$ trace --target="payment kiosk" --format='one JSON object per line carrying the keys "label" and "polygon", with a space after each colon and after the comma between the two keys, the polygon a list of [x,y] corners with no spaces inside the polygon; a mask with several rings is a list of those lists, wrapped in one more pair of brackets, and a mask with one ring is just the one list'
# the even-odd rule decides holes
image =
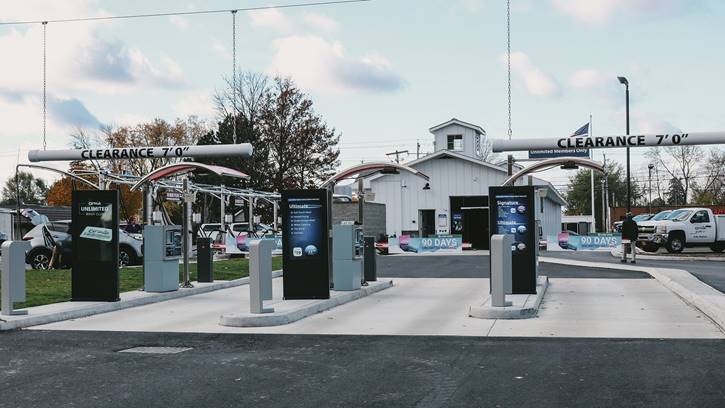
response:
{"label": "payment kiosk", "polygon": [[178,290],[179,284],[179,260],[182,254],[182,232],[180,226],[172,225],[146,225],[143,232],[144,240],[144,291],[149,292],[165,292]]}
{"label": "payment kiosk", "polygon": [[363,272],[363,250],[364,246],[362,226],[352,222],[348,222],[340,225],[333,225],[333,289],[337,291],[350,291],[360,289]]}

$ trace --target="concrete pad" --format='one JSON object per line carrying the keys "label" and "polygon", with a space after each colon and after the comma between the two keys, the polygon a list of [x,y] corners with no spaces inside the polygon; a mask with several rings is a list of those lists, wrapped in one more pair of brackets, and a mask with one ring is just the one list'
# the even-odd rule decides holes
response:
{"label": "concrete pad", "polygon": [[330,291],[330,299],[310,300],[284,300],[280,302],[271,302],[264,307],[273,307],[274,312],[261,314],[255,314],[250,312],[227,314],[220,316],[219,324],[224,326],[239,327],[255,327],[276,326],[289,324],[307,317],[362,298],[393,286],[393,280],[383,279],[375,282],[371,282],[357,290],[351,291]]}
{"label": "concrete pad", "polygon": [[537,277],[536,294],[518,295],[506,295],[506,302],[511,302],[511,306],[501,307],[497,307],[491,306],[492,297],[488,296],[481,305],[471,306],[468,317],[484,319],[525,319],[535,317],[546,292],[548,285],[548,279],[545,275]]}
{"label": "concrete pad", "polygon": [[723,333],[702,313],[688,306],[655,280],[574,279],[551,279],[547,294],[539,310],[537,318],[524,321],[506,320],[497,320],[490,334],[492,336],[553,337],[599,337],[622,338],[724,338]]}
{"label": "concrete pad", "polygon": [[[206,283],[192,282],[194,288],[181,288],[177,291],[158,293],[153,293],[141,291],[133,291],[120,293],[120,301],[114,302],[64,302],[33,307],[19,310],[27,311],[26,315],[1,316],[0,323],[0,331],[11,330],[89,316],[136,307],[210,292],[212,291],[245,285],[249,284],[249,277],[228,281],[216,281],[212,283]],[[282,276],[282,270],[273,272],[273,277]]]}

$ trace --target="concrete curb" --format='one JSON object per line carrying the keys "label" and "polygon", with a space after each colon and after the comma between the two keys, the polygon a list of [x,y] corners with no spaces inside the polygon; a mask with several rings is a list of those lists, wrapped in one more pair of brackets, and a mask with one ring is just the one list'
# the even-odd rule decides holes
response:
{"label": "concrete curb", "polygon": [[[679,256],[657,255],[646,255],[649,253],[642,251],[637,251],[637,259],[648,260],[666,260],[689,261],[708,261],[725,262],[725,256]],[[616,258],[621,258],[621,251],[611,250],[611,255]]]}
{"label": "concrete curb", "polygon": [[540,258],[540,262],[602,268],[646,272],[661,284],[680,298],[686,303],[700,311],[718,326],[721,331],[725,333],[725,294],[722,293],[701,281],[686,270],[637,266],[623,264],[619,265],[607,263],[579,261],[553,258]]}
{"label": "concrete curb", "polygon": [[[249,278],[245,277],[235,280],[210,283],[202,283],[194,282],[195,288],[181,288],[177,291],[160,293],[126,292],[121,294],[121,300],[117,302],[69,302],[58,304],[46,305],[24,309],[28,311],[28,315],[4,316],[0,320],[0,331],[6,331],[85,317],[171,300],[210,292],[249,284]],[[44,309],[55,308],[68,303],[69,309],[43,312]],[[273,278],[282,276],[282,270],[272,272]]]}
{"label": "concrete curb", "polygon": [[393,286],[393,280],[384,280],[386,281],[369,282],[369,286],[363,287],[359,290],[348,292],[339,292],[340,294],[327,299],[316,301],[287,311],[264,314],[253,314],[249,313],[227,314],[220,316],[219,324],[223,326],[238,327],[258,327],[277,326],[289,324],[307,317],[359,299],[389,288]]}
{"label": "concrete curb", "polygon": [[527,296],[522,306],[493,307],[490,305],[492,297],[488,297],[481,306],[471,306],[469,309],[469,317],[484,319],[523,319],[532,318],[536,316],[548,288],[549,282],[547,276],[539,276],[537,280],[537,291],[536,295],[507,295],[507,297],[516,296]]}

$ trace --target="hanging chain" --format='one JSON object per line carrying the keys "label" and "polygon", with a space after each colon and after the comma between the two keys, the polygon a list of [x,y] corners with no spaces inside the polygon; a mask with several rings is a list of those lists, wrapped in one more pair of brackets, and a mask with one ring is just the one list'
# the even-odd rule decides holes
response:
{"label": "hanging chain", "polygon": [[236,144],[237,142],[237,127],[236,123],[237,107],[237,90],[236,55],[236,16],[237,10],[232,10],[232,24],[233,34],[232,43],[233,63],[232,61],[233,68],[232,91],[233,91],[232,100],[233,112],[232,116],[233,128],[233,143]]}
{"label": "hanging chain", "polygon": [[43,32],[43,56],[42,60],[43,80],[43,141],[43,150],[46,150],[47,146],[46,132],[47,124],[47,91],[46,93],[47,86],[46,73],[47,75],[46,64],[46,43],[47,21],[42,22]]}
{"label": "hanging chain", "polygon": [[507,0],[507,68],[508,80],[507,84],[508,88],[508,135],[510,141],[512,138],[512,102],[511,79],[511,47],[510,12],[510,0]]}

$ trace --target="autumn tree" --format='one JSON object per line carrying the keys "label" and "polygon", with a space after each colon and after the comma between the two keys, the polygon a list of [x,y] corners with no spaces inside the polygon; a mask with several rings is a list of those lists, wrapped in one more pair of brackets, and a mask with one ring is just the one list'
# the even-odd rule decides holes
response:
{"label": "autumn tree", "polygon": [[19,197],[20,204],[44,204],[48,190],[48,188],[44,180],[37,178],[28,172],[19,171],[14,177],[10,177],[6,182],[2,190],[2,198],[0,203],[4,205],[15,205]]}

